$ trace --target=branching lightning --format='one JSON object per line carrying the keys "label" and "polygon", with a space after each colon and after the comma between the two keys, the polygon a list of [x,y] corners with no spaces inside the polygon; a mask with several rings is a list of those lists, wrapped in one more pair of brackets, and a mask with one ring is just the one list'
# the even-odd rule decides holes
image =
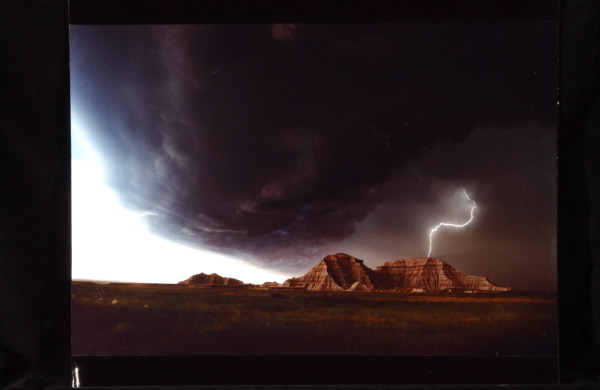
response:
{"label": "branching lightning", "polygon": [[460,224],[455,224],[443,222],[438,224],[436,227],[432,228],[429,234],[429,248],[428,257],[432,256],[431,255],[432,249],[433,235],[439,228],[444,226],[457,228],[461,228],[469,224],[473,219],[474,215],[474,211],[476,208],[476,202],[470,198],[463,188],[463,193],[464,193],[468,201],[472,202],[472,206],[470,212],[470,217],[468,221],[464,223]]}

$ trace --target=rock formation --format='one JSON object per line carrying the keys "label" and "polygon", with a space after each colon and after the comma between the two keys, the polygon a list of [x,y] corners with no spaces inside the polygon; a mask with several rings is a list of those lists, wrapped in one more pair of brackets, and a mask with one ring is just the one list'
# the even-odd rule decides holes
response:
{"label": "rock formation", "polygon": [[215,273],[209,275],[207,274],[201,273],[192,276],[185,280],[178,283],[178,284],[183,285],[219,285],[234,286],[241,285],[244,283],[242,281],[232,278],[226,277],[222,277]]}
{"label": "rock formation", "polygon": [[411,259],[405,259],[387,262],[373,270],[365,266],[362,261],[346,254],[338,253],[324,258],[303,276],[286,280],[281,286],[288,287],[303,287],[309,290],[344,291],[379,291],[391,290],[412,292],[441,291],[486,291],[490,292],[509,291],[510,287],[499,287],[484,277],[466,275],[441,260],[433,258]]}
{"label": "rock formation", "polygon": [[478,276],[469,276],[464,274],[441,260],[433,258],[423,258],[421,259],[405,259],[387,262],[382,265],[375,268],[375,272],[379,277],[380,282],[385,290],[394,289],[421,289],[428,291],[461,290],[492,291],[509,291],[510,288],[497,286],[484,277]]}
{"label": "rock formation", "polygon": [[340,291],[349,289],[357,282],[361,284],[369,290],[380,289],[377,277],[372,270],[364,265],[362,260],[357,259],[348,255],[339,253],[324,257],[320,262],[303,276],[286,280],[282,285],[288,287],[306,287],[307,290],[329,290]]}
{"label": "rock formation", "polygon": [[[315,291],[381,291],[426,292],[453,291],[476,292],[482,291],[489,292],[509,291],[510,287],[499,287],[483,276],[470,276],[462,273],[443,261],[435,258],[405,259],[387,262],[373,270],[364,265],[363,261],[342,253],[337,253],[325,257],[314,267],[301,277],[295,277],[287,280],[282,284],[275,282],[265,282],[260,287],[272,289],[303,289]],[[184,285],[212,285],[235,286],[243,285],[243,281],[214,274],[200,273],[178,283]]]}
{"label": "rock formation", "polygon": [[272,282],[265,282],[260,285],[260,287],[265,288],[275,288],[280,286],[280,284],[278,282],[274,281]]}

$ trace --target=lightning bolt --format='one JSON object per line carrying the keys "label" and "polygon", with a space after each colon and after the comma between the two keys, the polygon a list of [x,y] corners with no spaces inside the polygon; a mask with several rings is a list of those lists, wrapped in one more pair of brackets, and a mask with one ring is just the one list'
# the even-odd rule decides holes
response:
{"label": "lightning bolt", "polygon": [[470,212],[470,217],[468,221],[464,223],[460,224],[455,224],[443,222],[437,225],[436,227],[432,228],[429,234],[429,248],[428,257],[432,256],[431,255],[432,249],[433,236],[436,231],[441,227],[448,227],[461,228],[469,224],[473,219],[474,215],[474,211],[476,208],[476,202],[470,198],[464,189],[462,189],[468,201],[472,202],[472,206]]}

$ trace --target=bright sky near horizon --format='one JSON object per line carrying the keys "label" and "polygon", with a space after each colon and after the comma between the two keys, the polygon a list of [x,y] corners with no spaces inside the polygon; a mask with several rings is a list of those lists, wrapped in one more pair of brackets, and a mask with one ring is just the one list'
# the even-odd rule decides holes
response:
{"label": "bright sky near horizon", "polygon": [[258,268],[228,256],[185,246],[154,235],[146,227],[138,213],[128,210],[122,206],[113,190],[106,185],[102,170],[102,164],[98,155],[89,144],[76,121],[72,120],[71,136],[72,140],[72,279],[124,282],[176,283],[200,272],[213,273],[242,280],[247,283],[260,283],[268,281],[282,282],[290,276]]}

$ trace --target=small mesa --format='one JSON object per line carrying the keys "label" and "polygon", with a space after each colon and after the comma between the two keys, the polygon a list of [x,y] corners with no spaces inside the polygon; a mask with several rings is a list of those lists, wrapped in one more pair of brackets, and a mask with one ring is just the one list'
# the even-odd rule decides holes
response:
{"label": "small mesa", "polygon": [[178,284],[183,285],[198,285],[196,284],[205,285],[216,285],[233,286],[237,286],[244,285],[242,281],[232,278],[226,277],[222,277],[215,273],[209,275],[204,273],[200,273],[192,276],[185,280],[178,283]]}

